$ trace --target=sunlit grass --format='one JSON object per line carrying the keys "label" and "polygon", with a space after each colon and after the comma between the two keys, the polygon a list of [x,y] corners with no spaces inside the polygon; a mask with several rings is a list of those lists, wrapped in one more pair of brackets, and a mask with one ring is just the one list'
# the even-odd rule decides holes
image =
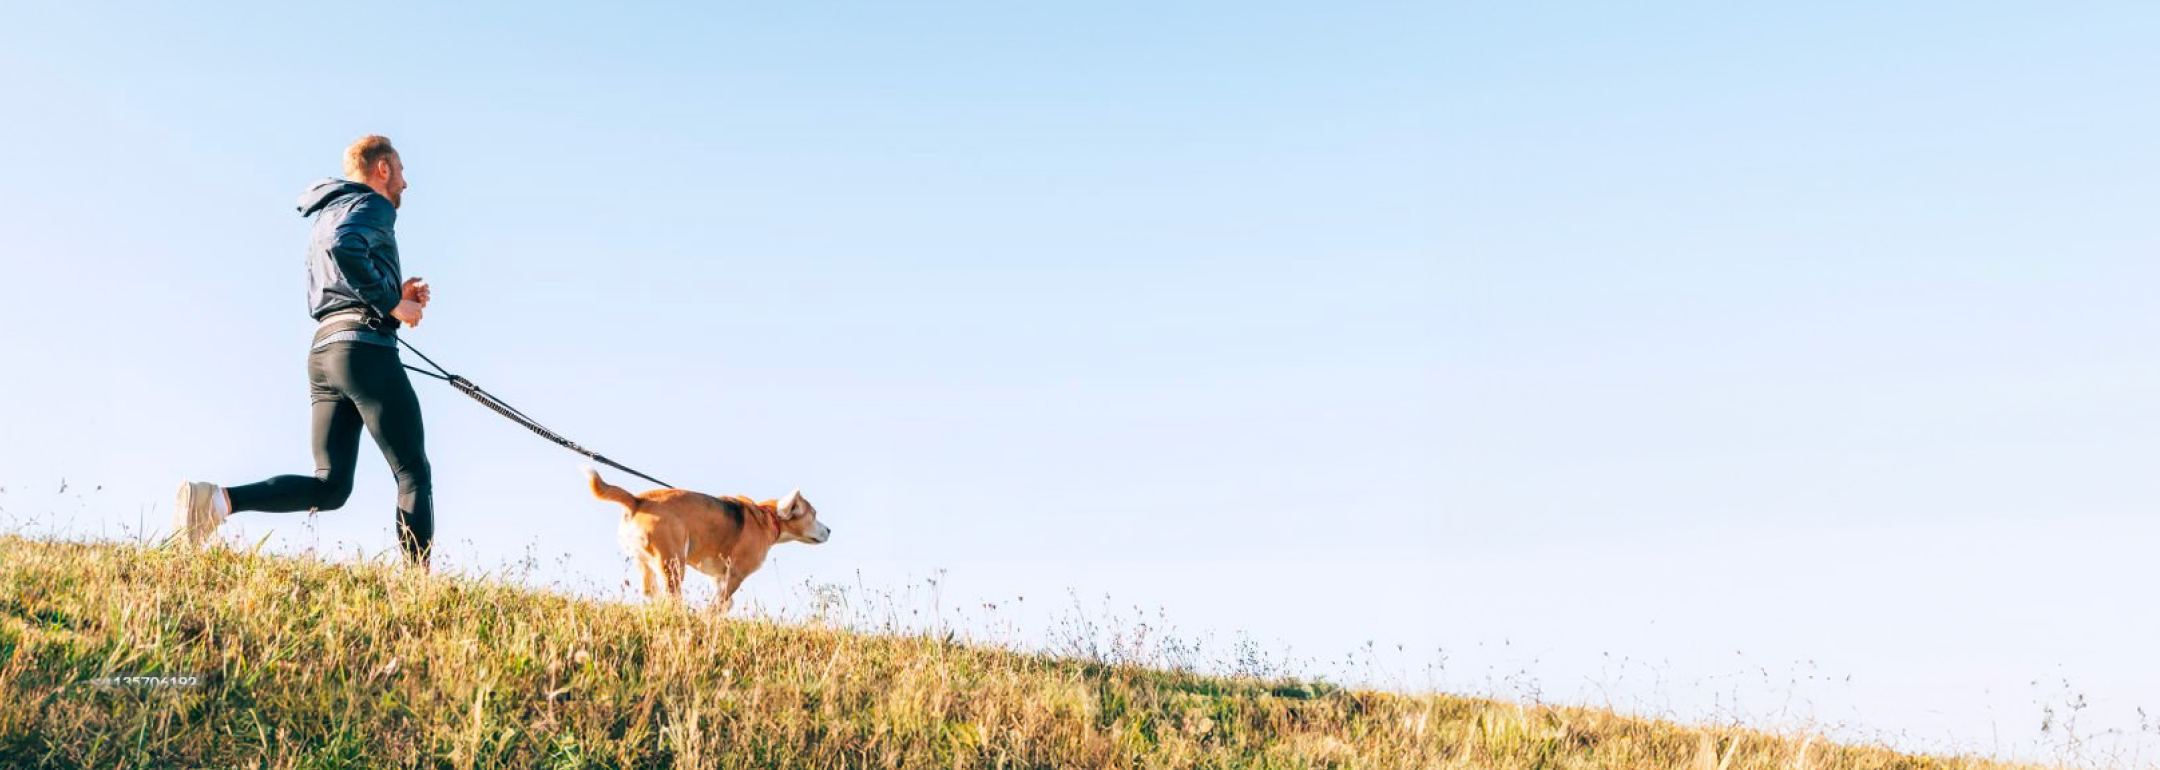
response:
{"label": "sunlit grass", "polygon": [[[382,767],[1063,768],[1067,767],[1858,768],[2009,768],[1975,759],[1917,757],[1793,736],[1629,718],[1601,710],[1526,706],[1479,699],[1354,691],[1289,678],[1215,677],[1130,663],[1028,654],[927,633],[860,633],[829,624],[718,617],[701,609],[576,598],[485,579],[421,574],[385,563],[342,563],[232,551],[0,539],[0,767]],[[165,690],[99,688],[94,679],[139,675],[201,675],[202,687]]]}

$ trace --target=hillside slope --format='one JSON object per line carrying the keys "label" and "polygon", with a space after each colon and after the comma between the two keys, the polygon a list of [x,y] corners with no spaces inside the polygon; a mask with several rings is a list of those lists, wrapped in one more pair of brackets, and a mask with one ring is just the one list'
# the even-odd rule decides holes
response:
{"label": "hillside slope", "polygon": [[[935,640],[718,618],[703,611],[597,602],[463,578],[432,577],[380,565],[352,565],[215,550],[209,552],[0,538],[0,767],[597,767],[952,767],[1973,768],[2009,767],[1986,761],[1919,757],[1727,729],[1701,729],[1583,709],[1548,709],[1445,696],[1415,697],[1344,691],[1317,685],[1218,678],[1026,655]],[[101,677],[198,676],[202,686],[159,689],[98,686]]]}

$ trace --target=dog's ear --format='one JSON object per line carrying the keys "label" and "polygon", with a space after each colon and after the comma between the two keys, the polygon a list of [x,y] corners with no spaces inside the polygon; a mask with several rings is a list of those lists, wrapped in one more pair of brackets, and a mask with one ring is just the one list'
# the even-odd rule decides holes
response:
{"label": "dog's ear", "polygon": [[807,506],[799,488],[792,491],[780,501],[776,508],[776,513],[781,520],[791,520],[802,515]]}

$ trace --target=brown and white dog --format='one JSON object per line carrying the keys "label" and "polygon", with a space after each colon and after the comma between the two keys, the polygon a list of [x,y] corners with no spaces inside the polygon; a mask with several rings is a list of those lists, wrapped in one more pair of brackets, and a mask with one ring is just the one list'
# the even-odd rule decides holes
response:
{"label": "brown and white dog", "polygon": [[712,577],[718,589],[717,611],[725,613],[732,605],[732,597],[745,578],[761,566],[769,550],[779,542],[794,541],[816,544],[829,540],[830,529],[817,521],[817,510],[796,489],[783,499],[758,502],[739,497],[717,497],[681,489],[656,489],[635,495],[603,481],[595,469],[586,469],[594,496],[620,504],[625,509],[618,531],[620,545],[637,563],[645,596],[658,599],[654,577],[659,576],[669,597],[680,601],[685,565]]}

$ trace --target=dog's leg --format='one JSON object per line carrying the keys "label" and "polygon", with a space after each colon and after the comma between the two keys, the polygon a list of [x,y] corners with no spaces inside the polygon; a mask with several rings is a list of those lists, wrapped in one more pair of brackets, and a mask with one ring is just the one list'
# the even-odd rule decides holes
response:
{"label": "dog's leg", "polygon": [[669,596],[679,602],[682,597],[682,585],[684,577],[684,560],[679,558],[663,558],[662,563],[663,575]]}
{"label": "dog's leg", "polygon": [[723,580],[717,583],[720,590],[720,598],[719,605],[723,614],[732,609],[732,597],[747,576],[748,572],[735,570],[731,568]]}
{"label": "dog's leg", "polygon": [[656,598],[657,594],[656,589],[654,571],[652,566],[647,558],[641,557],[636,560],[636,568],[639,574],[642,592],[648,599]]}
{"label": "dog's leg", "polygon": [[732,608],[732,596],[734,592],[734,586],[740,583],[733,578],[734,572],[731,565],[722,564],[719,574],[712,574],[717,593],[713,608],[716,613],[723,615],[728,614]]}

